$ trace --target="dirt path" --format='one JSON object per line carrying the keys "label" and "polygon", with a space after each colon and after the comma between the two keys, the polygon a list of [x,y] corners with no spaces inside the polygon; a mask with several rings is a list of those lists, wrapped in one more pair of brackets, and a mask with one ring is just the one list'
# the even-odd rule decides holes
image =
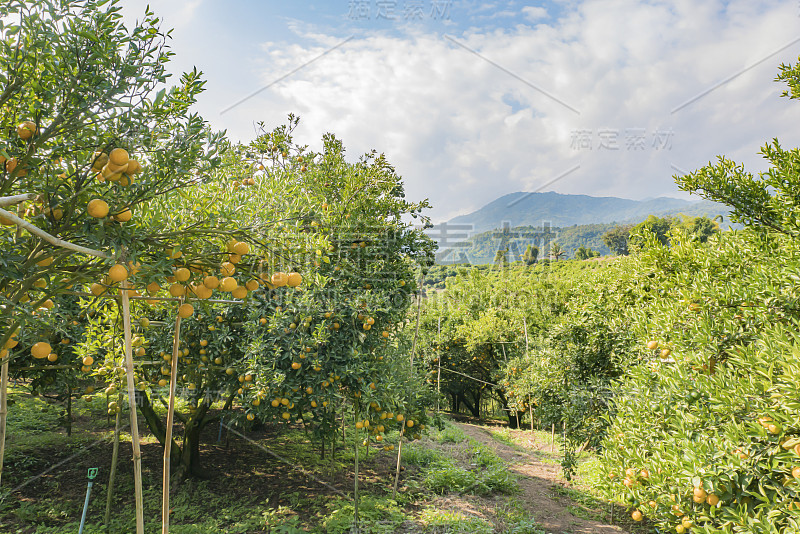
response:
{"label": "dirt path", "polygon": [[568,507],[577,507],[574,502],[556,491],[559,486],[565,486],[560,474],[560,466],[544,463],[527,452],[513,448],[494,439],[485,428],[470,424],[456,423],[469,437],[494,450],[497,455],[509,464],[509,470],[519,475],[518,483],[522,492],[520,499],[548,534],[620,534],[629,532],[618,526],[611,525],[598,521],[577,517],[570,512]]}

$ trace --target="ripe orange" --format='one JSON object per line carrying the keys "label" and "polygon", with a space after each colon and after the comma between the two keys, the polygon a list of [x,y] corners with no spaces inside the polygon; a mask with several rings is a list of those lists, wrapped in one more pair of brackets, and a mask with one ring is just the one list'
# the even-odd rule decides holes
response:
{"label": "ripe orange", "polygon": [[24,121],[18,125],[16,131],[20,138],[26,141],[33,137],[37,130],[36,124],[31,121]]}
{"label": "ripe orange", "polygon": [[94,361],[93,357],[89,356],[87,356],[83,358],[82,362],[83,366],[91,366],[94,362]]}
{"label": "ripe orange", "polygon": [[93,283],[90,287],[90,292],[95,296],[99,296],[106,292],[107,288],[103,285],[98,283]]}
{"label": "ripe orange", "polygon": [[231,277],[236,271],[235,265],[230,262],[225,262],[220,266],[220,271],[223,277]]}
{"label": "ripe orange", "polygon": [[142,171],[142,168],[140,163],[136,160],[129,160],[128,163],[127,171],[125,171],[129,174],[136,174]]}
{"label": "ripe orange", "polygon": [[255,417],[254,418],[254,414],[250,413],[248,413],[247,416],[246,416],[249,421],[253,421]]}
{"label": "ripe orange", "polygon": [[288,412],[283,412],[282,414],[282,418],[285,420],[289,420],[291,416],[292,415]]}
{"label": "ripe orange", "polygon": [[638,522],[643,520],[643,515],[639,510],[635,510],[631,515],[631,516],[633,520]]}
{"label": "ripe orange", "polygon": [[237,286],[231,293],[232,296],[237,299],[243,299],[247,297],[248,292],[245,286]]}
{"label": "ripe orange", "polygon": [[233,250],[232,252],[240,256],[244,255],[249,254],[250,250],[249,244],[242,242],[236,242],[233,246]]}
{"label": "ripe orange", "polygon": [[231,292],[235,290],[238,286],[237,280],[229,276],[222,279],[219,285],[219,289],[224,292]]}
{"label": "ripe orange", "polygon": [[271,278],[271,282],[276,288],[285,286],[288,282],[288,274],[281,272],[275,272]]}
{"label": "ripe orange", "polygon": [[654,350],[658,348],[658,341],[656,340],[652,340],[647,343],[647,349],[652,350]]}
{"label": "ripe orange", "polygon": [[127,164],[129,160],[129,155],[127,151],[121,148],[116,148],[110,152],[109,157],[110,163],[115,165],[120,166]]}
{"label": "ripe orange", "polygon": [[190,279],[191,274],[189,269],[184,267],[180,267],[174,271],[174,276],[177,282],[184,282]]}
{"label": "ripe orange", "polygon": [[291,364],[291,368],[295,370],[297,370],[301,368],[301,364],[298,362],[294,362]]}
{"label": "ripe orange", "polygon": [[31,353],[34,358],[41,359],[46,358],[52,351],[50,344],[45,342],[36,342],[31,349]]}
{"label": "ripe orange", "polygon": [[671,354],[671,350],[667,348],[663,348],[660,353],[660,357],[664,359],[668,358]]}
{"label": "ripe orange", "polygon": [[693,501],[698,504],[705,502],[708,495],[703,488],[698,487],[693,490]]}
{"label": "ripe orange", "polygon": [[178,315],[182,318],[188,318],[193,314],[194,310],[193,305],[186,303],[179,307],[178,311]]}
{"label": "ripe orange", "polygon": [[94,218],[103,218],[107,216],[109,212],[109,206],[104,200],[100,199],[93,199],[88,203],[87,207],[87,211],[90,216]]}
{"label": "ripe orange", "polygon": [[205,285],[201,284],[199,285],[192,286],[192,290],[195,295],[200,299],[206,300],[212,296],[212,290],[208,288]]}
{"label": "ripe orange", "polygon": [[302,282],[302,276],[301,274],[293,272],[288,275],[286,283],[289,287],[295,287],[299,286]]}
{"label": "ripe orange", "polygon": [[720,499],[717,495],[713,494],[708,495],[708,496],[706,501],[708,505],[712,506],[712,507],[717,505],[720,501]]}
{"label": "ripe orange", "polygon": [[215,276],[209,275],[204,278],[203,283],[204,286],[211,290],[216,289],[219,285],[219,279]]}
{"label": "ripe orange", "polygon": [[150,282],[146,287],[147,292],[152,295],[153,294],[157,293],[160,289],[160,285],[156,282]]}
{"label": "ripe orange", "polygon": [[125,266],[120,264],[117,264],[110,268],[108,274],[109,278],[114,282],[120,282],[128,278],[128,272]]}
{"label": "ripe orange", "polygon": [[253,279],[248,281],[247,281],[245,286],[248,291],[254,291],[258,289],[259,288],[259,284],[257,280]]}
{"label": "ripe orange", "polygon": [[169,288],[169,292],[171,296],[176,297],[184,296],[186,292],[186,287],[178,283],[173,283]]}

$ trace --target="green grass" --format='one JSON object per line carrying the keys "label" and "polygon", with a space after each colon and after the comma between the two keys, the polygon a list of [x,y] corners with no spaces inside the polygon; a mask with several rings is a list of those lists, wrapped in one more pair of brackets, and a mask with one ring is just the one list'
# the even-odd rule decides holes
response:
{"label": "green grass", "polygon": [[452,458],[439,451],[418,446],[409,446],[403,449],[404,461],[423,468],[423,486],[435,494],[457,493],[481,495],[488,495],[493,493],[512,494],[518,491],[515,476],[509,472],[505,463],[489,448],[470,440],[468,466],[462,467]]}
{"label": "green grass", "polygon": [[445,425],[444,429],[435,433],[434,439],[440,443],[459,443],[464,442],[467,438],[462,430],[449,421],[445,420],[444,425]]}
{"label": "green grass", "polygon": [[502,428],[500,429],[494,429],[490,430],[491,436],[496,440],[502,443],[515,449],[522,449],[514,440],[510,433],[508,428]]}
{"label": "green grass", "polygon": [[426,525],[426,532],[456,534],[492,534],[493,530],[492,524],[482,518],[472,517],[456,512],[427,509],[420,516],[421,521]]}
{"label": "green grass", "polygon": [[[367,474],[370,468],[366,448],[359,446],[359,456],[364,465],[359,512],[361,532],[391,533],[422,525],[428,532],[493,532],[491,521],[456,513],[428,510],[425,506],[437,500],[436,495],[452,493],[495,497],[493,507],[518,491],[515,476],[509,472],[505,463],[489,448],[469,439],[459,427],[446,420],[441,430],[433,429],[425,439],[403,444],[403,464],[409,466],[396,499],[390,499],[391,483]],[[177,485],[171,499],[171,532],[182,534],[242,534],[250,532],[293,533],[305,532],[350,533],[354,516],[354,502],[325,493],[306,492],[295,482],[291,489],[278,486],[261,496],[236,488],[220,492],[218,483],[195,480]],[[84,399],[73,401],[73,415],[76,419],[71,438],[63,431],[63,407],[29,395],[21,388],[12,388],[11,398],[16,402],[9,413],[9,443],[6,460],[15,472],[36,473],[52,464],[53,454],[65,456],[101,438],[111,439],[114,419],[107,421],[104,395],[95,393],[91,404]],[[0,500],[0,531],[33,534],[77,533],[85,485],[76,493],[74,484],[67,488],[65,476],[45,478],[31,500],[22,501],[6,494]],[[324,480],[335,480],[352,471],[356,446],[365,436],[348,428],[345,448],[338,448],[332,457],[329,447],[324,460],[303,430],[282,428],[277,434],[267,433],[256,442],[280,456],[288,463]],[[130,498],[133,492],[133,481],[123,468],[117,479],[115,493],[116,502],[108,528],[102,525],[105,506],[105,481],[95,483],[85,534],[111,534],[135,531],[135,518]],[[160,531],[160,476],[149,468],[145,470],[145,531]],[[508,512],[501,521],[510,534],[540,534],[524,514]],[[282,462],[264,453],[263,464],[251,465],[254,478],[270,471],[270,465]],[[383,465],[395,455],[373,448],[368,451],[370,460],[381,454]],[[399,435],[395,432],[385,435],[384,444],[398,444]],[[249,461],[261,455],[249,446]],[[122,432],[121,441],[130,441],[130,435]],[[238,439],[233,439],[234,452],[239,451]],[[147,435],[149,444],[155,439]]]}
{"label": "green grass", "polygon": [[[365,495],[360,498],[359,509],[359,531],[366,533],[381,533],[389,534],[397,531],[399,526],[407,520],[406,514],[397,502],[386,496]],[[331,513],[321,520],[321,525],[327,534],[343,534],[351,531],[354,521],[355,506],[353,501],[342,499],[336,499],[329,502],[327,506]]]}

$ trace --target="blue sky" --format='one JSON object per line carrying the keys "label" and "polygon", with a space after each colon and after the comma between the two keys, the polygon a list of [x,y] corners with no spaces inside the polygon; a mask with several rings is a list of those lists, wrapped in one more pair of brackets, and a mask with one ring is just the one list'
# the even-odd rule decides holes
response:
{"label": "blue sky", "polygon": [[[435,222],[471,211],[505,193],[538,190],[640,199],[659,196],[682,197],[671,175],[697,168],[725,153],[756,171],[765,168],[757,150],[768,140],[778,136],[786,147],[800,145],[800,104],[777,98],[783,87],[773,81],[780,62],[795,62],[800,54],[800,5],[795,1],[584,0],[541,2],[484,2],[433,0],[306,2],[189,0],[158,2],[153,8],[173,30],[174,73],[197,66],[209,81],[197,109],[216,129],[226,129],[231,137],[245,142],[253,137],[256,121],[278,126],[290,111],[301,116],[300,141],[315,148],[324,132],[333,132],[343,140],[352,158],[373,148],[385,154],[405,180],[409,199],[430,198]],[[148,2],[123,0],[126,17],[135,18]],[[260,90],[258,94],[229,109],[231,105]]]}

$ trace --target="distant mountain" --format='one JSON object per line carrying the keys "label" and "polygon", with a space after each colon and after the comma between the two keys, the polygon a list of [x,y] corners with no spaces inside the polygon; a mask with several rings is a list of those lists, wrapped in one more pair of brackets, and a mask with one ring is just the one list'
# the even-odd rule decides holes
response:
{"label": "distant mountain", "polygon": [[691,201],[666,197],[662,197],[639,201],[614,197],[594,197],[586,195],[570,195],[551,192],[541,193],[518,192],[502,196],[472,213],[453,218],[447,224],[472,225],[472,233],[479,233],[503,227],[505,222],[510,227],[530,226],[541,227],[543,223],[562,228],[578,225],[639,222],[651,214],[662,217],[683,214],[690,216],[707,216],[711,218],[722,214],[727,224],[729,210],[724,205],[707,201]]}

